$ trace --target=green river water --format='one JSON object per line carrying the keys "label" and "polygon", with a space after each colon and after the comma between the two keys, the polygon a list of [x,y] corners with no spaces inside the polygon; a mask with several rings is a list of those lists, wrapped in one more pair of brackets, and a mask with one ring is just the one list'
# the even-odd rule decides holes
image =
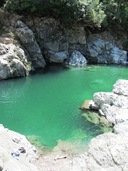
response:
{"label": "green river water", "polygon": [[0,82],[0,122],[6,127],[13,130],[28,136],[34,135],[39,137],[41,143],[48,147],[53,147],[57,144],[58,140],[69,141],[81,141],[86,144],[93,137],[94,137],[102,132],[99,129],[85,120],[81,116],[81,112],[79,108],[85,99],[92,99],[93,93],[100,91],[112,91],[112,85],[119,79],[128,79],[128,67],[102,66],[88,66],[84,68],[65,68],[61,66],[50,66],[44,73],[38,73],[25,78],[6,80]]}

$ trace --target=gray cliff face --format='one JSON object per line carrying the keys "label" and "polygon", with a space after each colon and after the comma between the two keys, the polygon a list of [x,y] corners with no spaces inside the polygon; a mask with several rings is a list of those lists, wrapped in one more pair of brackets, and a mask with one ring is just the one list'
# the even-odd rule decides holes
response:
{"label": "gray cliff face", "polygon": [[[77,67],[82,67],[87,65],[87,63],[104,64],[127,64],[127,52],[118,48],[118,47],[110,42],[105,40],[103,36],[95,37],[95,35],[87,38],[85,30],[83,26],[75,26],[71,28],[66,28],[60,24],[60,22],[52,18],[36,18],[38,17],[26,19],[20,16],[12,15],[12,17],[7,17],[3,23],[6,34],[9,32],[15,34],[11,38],[7,36],[8,37],[0,38],[0,43],[2,44],[0,48],[0,53],[1,57],[0,64],[0,79],[6,79],[11,77],[15,77],[26,76],[31,70],[35,70],[39,68],[43,69],[47,63],[59,63]],[[12,44],[12,51],[10,48],[12,58],[6,56],[5,59],[5,53],[8,54],[6,48],[4,48],[8,44]],[[17,49],[15,54],[13,50],[13,46],[20,47],[20,53]],[[24,22],[21,21],[24,20]]]}
{"label": "gray cliff face", "polygon": [[35,18],[34,21],[34,26],[37,33],[37,37],[41,48],[44,54],[46,59],[50,62],[61,63],[63,63],[64,60],[68,58],[68,44],[66,35],[63,30],[62,30],[60,25],[59,22],[54,19],[50,18]]}
{"label": "gray cliff face", "polygon": [[104,41],[105,40],[97,39],[89,39],[88,42],[87,46],[87,50],[88,58],[90,63],[101,64],[126,64],[127,62],[127,52],[119,49],[119,48],[112,44],[112,43]]}
{"label": "gray cliff face", "polygon": [[16,32],[15,32],[18,37],[20,40],[22,44],[26,49],[30,57],[30,59],[34,68],[34,69],[39,68],[44,68],[45,66],[45,61],[44,59],[40,48],[39,45],[38,45],[36,40],[34,34],[31,29],[28,28],[23,22],[19,21],[18,20],[17,25]]}

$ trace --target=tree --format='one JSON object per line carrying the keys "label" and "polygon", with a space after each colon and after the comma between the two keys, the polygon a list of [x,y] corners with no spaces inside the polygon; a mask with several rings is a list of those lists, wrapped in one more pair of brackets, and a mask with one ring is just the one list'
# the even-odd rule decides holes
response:
{"label": "tree", "polygon": [[74,23],[82,22],[86,25],[92,27],[100,27],[100,26],[103,21],[105,17],[104,11],[103,11],[101,6],[99,0],[7,0],[6,3],[5,8],[9,10],[16,11],[14,12],[26,13],[26,12],[30,14],[46,16],[51,16],[60,20],[64,24],[71,25]]}

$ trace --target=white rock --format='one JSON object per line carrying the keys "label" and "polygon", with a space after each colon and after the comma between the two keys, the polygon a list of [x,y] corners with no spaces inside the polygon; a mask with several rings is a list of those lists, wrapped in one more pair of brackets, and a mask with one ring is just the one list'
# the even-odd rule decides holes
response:
{"label": "white rock", "polygon": [[125,168],[126,164],[128,164],[128,134],[120,134],[116,135],[112,133],[105,133],[91,140],[91,143],[90,143],[87,156],[88,156],[87,161],[87,171],[120,171],[123,169],[121,168]]}
{"label": "white rock", "polygon": [[128,121],[124,121],[126,122],[119,123],[114,126],[114,132],[119,134],[124,133],[128,133]]}
{"label": "white rock", "polygon": [[128,80],[119,80],[114,84],[113,88],[113,92],[119,95],[121,95],[128,96]]}
{"label": "white rock", "polygon": [[[0,162],[0,166],[4,168],[2,169],[5,171],[38,171],[37,167],[34,165],[33,161],[35,161],[37,157],[37,154],[35,153],[35,149],[28,141],[25,137],[25,136],[22,135],[4,128],[1,124],[0,127]],[[12,156],[12,152],[15,152],[22,147],[24,147],[24,148],[26,152],[21,154],[19,150],[19,155],[18,157]],[[20,140],[18,142],[14,141],[14,139]]]}

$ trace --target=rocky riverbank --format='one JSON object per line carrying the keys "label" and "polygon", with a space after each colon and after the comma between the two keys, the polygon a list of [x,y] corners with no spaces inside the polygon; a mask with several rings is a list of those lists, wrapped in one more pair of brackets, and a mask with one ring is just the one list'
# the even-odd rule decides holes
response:
{"label": "rocky riverbank", "polygon": [[29,143],[25,136],[22,135],[13,131],[11,131],[5,128],[1,125],[0,126],[0,170],[3,171],[38,171],[37,167],[34,164],[35,160],[39,159],[38,158],[36,148]]}
{"label": "rocky riverbank", "polygon": [[122,65],[127,64],[127,51],[123,50],[122,39],[127,39],[127,36],[121,37],[114,35],[114,36],[109,32],[104,32],[96,34],[87,34],[86,30],[83,25],[75,26],[70,28],[66,28],[62,26],[60,22],[52,18],[27,17],[15,15],[15,14],[11,15],[4,11],[0,10],[0,22],[1,26],[0,35],[0,80],[15,77],[27,76],[30,72],[38,69],[42,69],[49,63],[58,63],[71,66],[76,66],[78,67],[85,66],[88,64],[111,64]]}
{"label": "rocky riverbank", "polygon": [[93,97],[93,100],[96,107],[97,105],[97,109],[98,109],[101,116],[105,116],[109,122],[113,124],[115,134],[116,133],[124,133],[128,132],[128,96],[128,80],[119,80],[114,84],[112,92],[103,92],[95,93]]}
{"label": "rocky riverbank", "polygon": [[70,142],[64,142],[60,141],[56,147],[50,152],[46,152],[38,153],[34,146],[32,146],[24,136],[17,133],[4,128],[1,124],[0,129],[0,167],[1,171],[13,171],[17,170],[28,171],[81,171],[127,171],[128,169],[128,138],[127,113],[128,105],[127,107],[128,87],[128,80],[118,80],[114,85],[112,92],[105,92],[95,93],[93,100],[99,112],[100,116],[104,115],[111,124],[112,122],[114,129],[114,133],[105,133],[98,136],[92,139],[87,149],[79,149],[82,144],[74,144]]}

